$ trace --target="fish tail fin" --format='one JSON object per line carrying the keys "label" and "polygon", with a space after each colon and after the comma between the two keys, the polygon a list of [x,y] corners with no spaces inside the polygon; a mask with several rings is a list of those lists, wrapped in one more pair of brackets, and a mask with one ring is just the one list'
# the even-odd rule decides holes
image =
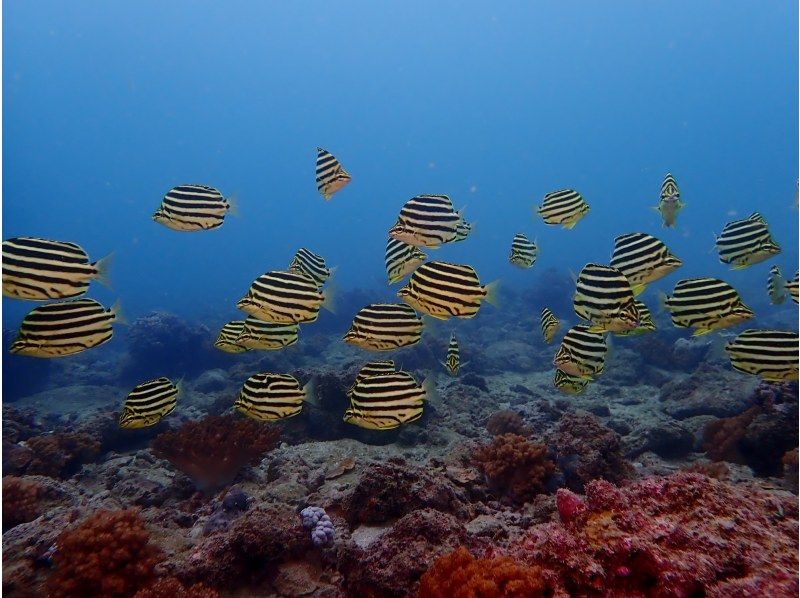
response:
{"label": "fish tail fin", "polygon": [[121,299],[117,299],[117,300],[110,309],[110,311],[114,316],[114,323],[126,325],[129,323],[128,322],[122,309],[121,303]]}
{"label": "fish tail fin", "polygon": [[500,281],[499,279],[485,285],[485,292],[486,290],[485,300],[490,304],[496,307],[500,307],[500,300],[499,295]]}
{"label": "fish tail fin", "polygon": [[578,221],[573,220],[573,221],[562,223],[564,229],[569,230],[570,230],[576,226],[577,222]]}
{"label": "fish tail fin", "polygon": [[635,297],[641,294],[646,288],[646,284],[637,284],[632,286],[632,290]]}
{"label": "fish tail fin", "polygon": [[114,251],[93,264],[96,270],[94,277],[99,283],[108,288],[111,288],[111,283],[109,273],[110,267],[115,255]]}
{"label": "fish tail fin", "polygon": [[597,333],[605,333],[606,329],[602,326],[598,325],[591,325],[587,330],[588,332]]}
{"label": "fish tail fin", "polygon": [[336,314],[336,286],[329,283],[327,287],[323,293],[324,300],[321,306],[330,312]]}
{"label": "fish tail fin", "polygon": [[438,407],[442,405],[442,400],[437,388],[435,375],[432,371],[427,374],[425,379],[422,384],[422,388],[425,393],[425,400],[431,404]]}
{"label": "fish tail fin", "polygon": [[306,384],[303,388],[304,396],[304,401],[315,406],[319,406],[320,402],[316,392],[317,388],[317,381],[316,377],[312,377]]}
{"label": "fish tail fin", "polygon": [[239,202],[237,194],[235,192],[226,198],[229,205],[228,213],[233,216],[237,217],[241,215],[240,213]]}
{"label": "fish tail fin", "polygon": [[662,314],[668,310],[668,304],[667,306],[668,296],[662,291],[658,291],[658,298],[657,313]]}

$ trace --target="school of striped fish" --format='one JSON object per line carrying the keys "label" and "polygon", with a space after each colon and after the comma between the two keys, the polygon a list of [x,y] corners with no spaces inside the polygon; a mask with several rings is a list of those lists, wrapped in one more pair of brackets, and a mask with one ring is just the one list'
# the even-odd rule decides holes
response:
{"label": "school of striped fish", "polygon": [[[467,239],[473,228],[447,195],[422,194],[405,201],[388,233],[384,257],[388,285],[408,281],[396,291],[397,303],[369,303],[355,314],[343,342],[370,352],[393,351],[421,343],[427,317],[441,320],[474,318],[484,303],[497,305],[498,282],[483,283],[472,265],[429,260],[425,251]],[[85,296],[93,280],[107,285],[110,256],[92,262],[85,250],[73,242],[18,236],[2,242],[3,295],[15,299],[47,302],[32,309],[24,318],[9,351],[16,354],[49,359],[73,355],[110,341],[115,325],[124,321],[118,303],[109,309]],[[604,371],[611,335],[637,336],[657,330],[649,307],[637,297],[653,283],[680,269],[683,263],[662,240],[642,231],[616,236],[608,264],[588,263],[575,278],[573,309],[582,322],[565,331],[555,351],[553,387],[566,394],[580,394]],[[246,316],[223,325],[213,346],[227,353],[280,350],[299,343],[301,326],[317,321],[321,309],[334,310],[333,269],[311,249],[300,247],[291,259],[256,278],[235,306]],[[438,400],[433,370],[421,382],[390,359],[365,362],[347,393],[350,402],[342,420],[369,430],[390,430],[420,419],[426,405]],[[755,314],[729,282],[712,277],[678,279],[671,294],[660,298],[675,327],[691,329],[695,337],[748,322]],[[798,333],[784,330],[746,329],[724,346],[734,370],[770,381],[798,380]],[[232,406],[236,411],[255,420],[273,422],[296,416],[315,399],[313,379],[303,383],[288,373],[256,372],[246,380]],[[209,231],[223,226],[227,214],[235,212],[235,201],[212,186],[185,183],[168,190],[151,219],[179,232]],[[768,260],[781,253],[764,217],[756,211],[747,218],[726,223],[714,241],[720,262],[737,271]],[[118,426],[127,430],[153,426],[176,409],[182,386],[162,376],[137,385],[124,400]],[[572,230],[590,212],[590,205],[577,190],[563,189],[546,193],[535,212],[546,224]],[[326,202],[353,181],[334,154],[317,147],[316,186]],[[664,228],[674,228],[684,205],[674,176],[668,172],[662,183],[657,206]],[[780,305],[788,298],[798,303],[798,272],[788,281],[776,264],[769,269],[766,291],[771,304]],[[519,232],[511,239],[509,263],[525,270],[534,267],[539,253],[538,242]],[[458,339],[453,331],[440,365],[449,376],[458,376],[463,366]],[[561,330],[561,320],[548,306],[541,306],[539,322],[544,343],[554,343]]]}

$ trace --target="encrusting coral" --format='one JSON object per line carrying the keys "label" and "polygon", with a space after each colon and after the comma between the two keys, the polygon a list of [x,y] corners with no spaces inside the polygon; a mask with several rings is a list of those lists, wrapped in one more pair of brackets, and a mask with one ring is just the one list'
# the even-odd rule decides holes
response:
{"label": "encrusting coral", "polygon": [[81,464],[92,460],[100,451],[100,443],[87,434],[83,433],[69,433],[65,432],[31,437],[26,442],[28,449],[32,452],[32,457],[25,470],[25,474],[39,474],[56,478],[67,477],[75,472]]}
{"label": "encrusting coral", "polygon": [[5,476],[2,480],[2,527],[4,531],[22,523],[30,522],[41,514],[40,500],[43,489],[39,483],[14,476]]}
{"label": "encrusting coral", "polygon": [[201,420],[187,422],[176,430],[163,433],[154,440],[152,446],[153,452],[157,457],[165,459],[192,479],[200,490],[213,491],[231,482],[244,466],[257,464],[264,454],[277,446],[281,428],[230,415],[222,416],[207,416]]}
{"label": "encrusting coral", "polygon": [[502,434],[494,438],[489,444],[480,446],[474,450],[472,458],[487,478],[490,489],[498,494],[500,498],[515,504],[522,504],[531,500],[538,494],[545,492],[545,484],[555,470],[555,464],[547,455],[547,449],[544,445],[531,442],[524,437],[514,434]]}
{"label": "encrusting coral", "polygon": [[58,537],[54,559],[55,569],[48,579],[46,585],[48,598],[119,598],[131,596],[138,590],[149,586],[155,579],[154,568],[163,558],[159,548],[150,543],[150,535],[136,509],[119,511],[99,511],[75,528],[65,530]]}
{"label": "encrusting coral", "polygon": [[488,418],[486,425],[487,430],[492,436],[496,436],[508,433],[516,434],[522,436],[530,436],[531,430],[524,422],[519,414],[510,410],[502,410],[494,413]]}
{"label": "encrusting coral", "polygon": [[196,584],[186,587],[176,577],[166,577],[158,580],[148,587],[137,592],[133,598],[219,598],[219,593],[215,590],[207,587],[201,584]]}

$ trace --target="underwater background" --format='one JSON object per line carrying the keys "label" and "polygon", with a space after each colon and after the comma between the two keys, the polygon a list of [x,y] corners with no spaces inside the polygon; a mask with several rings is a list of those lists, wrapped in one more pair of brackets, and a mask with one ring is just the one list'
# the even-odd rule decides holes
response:
{"label": "underwater background", "polygon": [[[72,357],[37,359],[8,353],[24,317],[38,303],[2,298],[4,588],[10,595],[121,596],[195,595],[452,596],[446,569],[496,570],[501,557],[527,585],[520,596],[581,594],[591,587],[612,597],[655,587],[665,595],[796,595],[797,582],[797,382],[770,384],[733,370],[721,346],[745,328],[799,329],[796,302],[771,305],[766,286],[770,267],[777,264],[788,281],[798,269],[798,8],[796,2],[402,2],[67,2],[3,3],[3,238],[30,236],[77,242],[94,261],[113,253],[109,286],[93,282],[87,295],[108,308],[118,300],[128,324],[115,326],[112,341]],[[474,319],[426,322],[421,343],[386,355],[341,342],[357,311],[370,302],[399,302],[384,267],[387,233],[405,202],[418,194],[447,194],[475,227],[466,240],[426,252],[429,258],[472,265],[483,284],[500,280],[500,306],[483,305]],[[538,313],[547,305],[567,328],[580,322],[572,308],[575,276],[588,261],[607,265],[617,236],[632,232],[653,234],[684,262],[679,270],[650,285],[642,296],[659,328],[652,334],[614,341],[603,375],[580,396],[561,395],[552,385],[554,345],[542,341]],[[265,427],[280,430],[217,487],[205,488],[156,440],[190,422],[227,415],[246,378],[263,370],[316,379],[317,401],[296,417],[240,432],[252,444]],[[308,247],[336,269],[330,284],[337,308],[302,326],[298,344],[278,351],[225,354],[213,346],[223,323],[244,317],[235,305],[258,275],[287,267],[299,247]],[[440,398],[419,421],[391,431],[362,430],[342,422],[347,390],[364,362],[389,357],[420,380],[435,376]],[[678,279],[715,276],[732,284],[757,315],[749,323],[695,340],[659,309],[659,292],[670,294]],[[146,580],[98,565],[98,579],[117,579],[118,586],[95,591],[68,566],[115,517],[142,536],[132,551],[150,564]],[[170,188],[189,182],[214,186],[237,203],[217,230],[181,234],[151,219]],[[713,240],[727,222],[762,213],[781,252],[769,260],[735,272],[719,261]],[[138,383],[161,376],[184,380],[176,410],[150,429],[120,430],[116,423],[125,398]],[[586,547],[567,564],[566,527],[575,538],[619,537],[590,518],[614,511],[652,522],[624,529],[647,557],[634,557],[615,546],[612,557]],[[572,230],[546,225],[536,211],[546,193],[566,187],[579,190],[591,210]],[[658,546],[655,512],[671,513],[690,534],[723,535],[727,519],[738,523],[717,552],[692,540],[674,541],[682,557]],[[353,180],[327,202],[319,193],[314,172],[318,145],[336,156]],[[675,228],[665,228],[655,207],[667,172],[676,178],[684,204]],[[537,242],[540,254],[531,269],[514,268],[508,260],[512,237],[521,232]],[[213,452],[214,434],[192,429],[182,440],[184,462]],[[458,336],[463,371],[450,379],[442,366],[451,332]],[[321,515],[299,511],[324,506],[337,539],[308,540]],[[451,558],[420,586],[419,580],[438,558]],[[494,461],[503,461],[533,481],[527,486]],[[56,535],[72,525],[89,525],[71,538]],[[687,564],[710,553],[707,570]],[[513,431],[507,450],[491,443]],[[228,432],[237,418],[212,422]]]}

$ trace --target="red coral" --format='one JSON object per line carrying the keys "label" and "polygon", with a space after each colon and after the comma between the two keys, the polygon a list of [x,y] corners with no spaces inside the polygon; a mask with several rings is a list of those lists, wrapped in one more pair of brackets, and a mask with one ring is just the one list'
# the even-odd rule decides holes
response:
{"label": "red coral", "polygon": [[5,476],[2,480],[2,526],[4,531],[22,523],[32,521],[41,514],[40,500],[43,492],[42,486],[38,483],[14,476]]}
{"label": "red coral", "polygon": [[698,461],[687,467],[683,468],[684,471],[695,473],[699,473],[720,480],[726,480],[730,473],[730,469],[725,462],[720,462]]}
{"label": "red coral", "polygon": [[194,584],[187,588],[176,577],[168,577],[160,579],[147,588],[138,591],[133,598],[218,598],[219,594],[216,590],[208,588],[201,584]]}
{"label": "red coral", "polygon": [[798,493],[798,448],[794,448],[783,455],[782,459],[784,484],[787,489],[796,494]]}
{"label": "red coral", "polygon": [[56,568],[46,583],[48,598],[111,598],[131,596],[138,590],[151,584],[154,579],[154,567],[163,559],[160,549],[149,543],[150,538],[137,509],[120,511],[100,511],[76,527],[59,534],[54,561]]}
{"label": "red coral", "polygon": [[708,458],[714,461],[726,461],[745,464],[746,462],[739,449],[739,444],[745,433],[748,426],[760,411],[761,407],[755,406],[736,416],[718,419],[710,422],[703,428],[703,441],[702,448],[706,451]]}
{"label": "red coral", "polygon": [[520,504],[531,501],[536,495],[545,492],[545,483],[555,470],[555,465],[547,456],[547,449],[544,445],[533,443],[521,436],[513,434],[504,434],[496,437],[489,444],[478,447],[473,453],[473,459],[487,478],[491,489],[510,502]]}
{"label": "red coral", "polygon": [[501,410],[492,414],[487,421],[486,426],[487,430],[492,436],[496,436],[508,433],[516,434],[522,436],[530,436],[531,430],[524,422],[519,414],[510,410]]}
{"label": "red coral", "polygon": [[155,456],[168,460],[174,466],[190,477],[201,490],[213,491],[231,482],[243,466],[256,465],[265,453],[277,447],[280,431],[278,427],[259,423],[253,420],[228,416],[209,416],[201,420],[187,422],[175,431],[166,432],[156,437],[152,445]]}
{"label": "red coral", "polygon": [[63,478],[72,475],[82,463],[90,462],[100,451],[100,443],[87,434],[83,433],[56,433],[29,438],[26,442],[27,446],[32,452],[32,457],[25,471],[29,475],[38,474],[56,478]]}

